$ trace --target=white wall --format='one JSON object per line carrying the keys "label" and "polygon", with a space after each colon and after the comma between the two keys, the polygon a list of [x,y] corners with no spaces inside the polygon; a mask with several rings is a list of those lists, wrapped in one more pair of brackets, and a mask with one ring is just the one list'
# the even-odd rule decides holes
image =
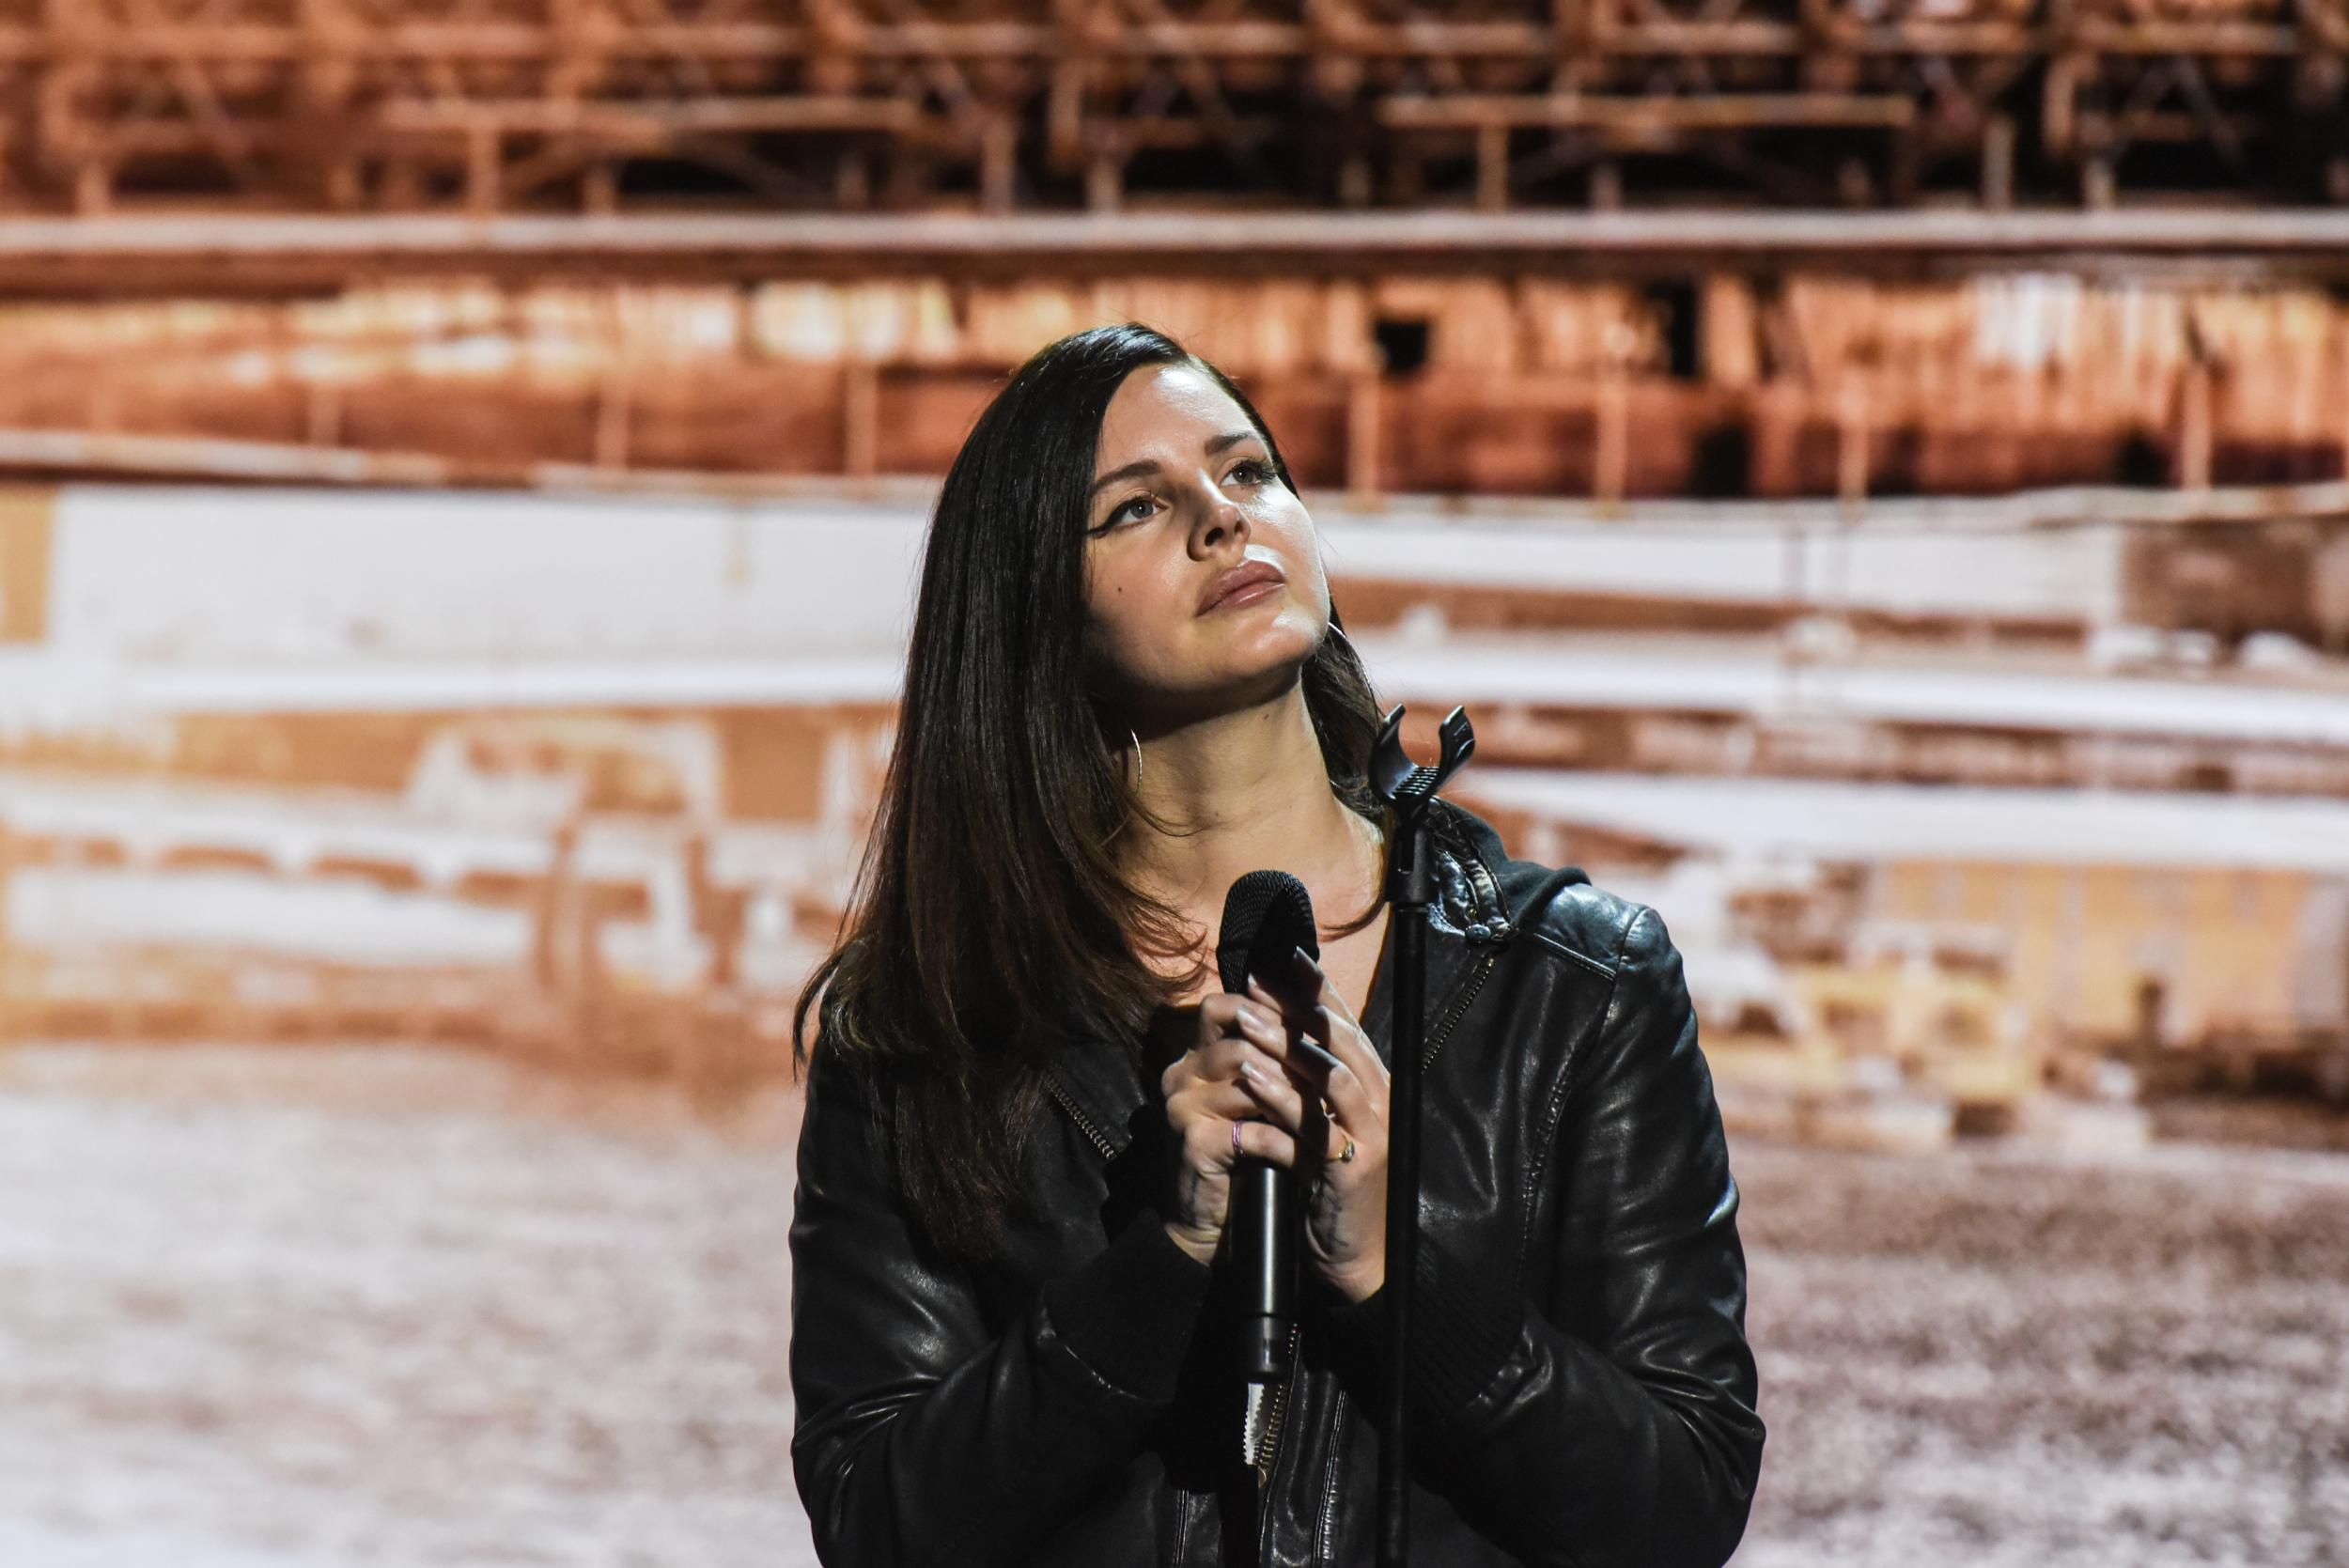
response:
{"label": "white wall", "polygon": [[[414,657],[799,655],[902,651],[929,503],[816,500],[756,503],[465,492],[70,487],[59,494],[52,596],[53,639],[58,649],[203,662],[376,654]],[[1400,500],[1377,517],[1349,515],[1330,497],[1311,497],[1334,575],[1760,602],[1809,592],[1906,612],[2073,614],[2104,625],[2117,613],[2118,531],[2105,526],[2018,535],[1999,526],[2003,503],[1882,504],[1846,532],[1816,508],[1639,506],[1626,519],[1601,521],[1566,505],[1470,508],[1460,514]]]}
{"label": "white wall", "polygon": [[52,584],[52,639],[57,650],[201,660],[374,654],[463,658],[486,655],[793,654],[897,650],[908,630],[924,518],[910,508],[824,502],[740,506],[707,502],[412,491],[380,492],[70,487],[58,497]]}

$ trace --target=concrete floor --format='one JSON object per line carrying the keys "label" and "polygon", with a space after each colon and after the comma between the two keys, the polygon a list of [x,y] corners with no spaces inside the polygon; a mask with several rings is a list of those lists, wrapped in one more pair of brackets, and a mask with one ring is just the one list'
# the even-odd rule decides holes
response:
{"label": "concrete floor", "polygon": [[[57,1047],[0,1049],[0,1563],[36,1568],[453,1568],[522,1563],[794,1567],[814,1562],[790,1471],[786,1346],[793,1105],[778,1094],[718,1119],[663,1090],[593,1088],[526,1076],[473,1056],[400,1048]],[[1828,1153],[1749,1141],[1735,1149],[1768,1447],[1741,1565],[2332,1563],[2349,1551],[2349,1154],[2182,1142],[2092,1160],[1979,1149],[1918,1157]]]}

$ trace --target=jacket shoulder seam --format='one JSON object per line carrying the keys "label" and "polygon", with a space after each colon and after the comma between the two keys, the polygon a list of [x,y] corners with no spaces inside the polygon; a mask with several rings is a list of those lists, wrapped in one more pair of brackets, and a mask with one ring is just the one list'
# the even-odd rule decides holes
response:
{"label": "jacket shoulder seam", "polygon": [[1617,972],[1615,966],[1583,952],[1540,925],[1532,925],[1525,928],[1529,936],[1562,956],[1587,969],[1601,978],[1615,979]]}
{"label": "jacket shoulder seam", "polygon": [[[1647,906],[1635,904],[1619,936],[1615,963],[1605,970],[1610,981],[1607,1001],[1595,1026],[1584,1032],[1603,1037],[1617,1020],[1623,995],[1623,971],[1632,932],[1650,910]],[[1563,1115],[1564,1101],[1569,1094],[1583,1054],[1579,1048],[1572,1048],[1552,1098],[1552,1112],[1545,1141],[1553,1141]]]}
{"label": "jacket shoulder seam", "polygon": [[[1649,907],[1608,893],[1584,880],[1552,888],[1517,928],[1555,954],[1612,982],[1627,957],[1630,935]],[[1612,916],[1622,923],[1614,927],[1611,959],[1588,949],[1606,938],[1602,930],[1582,930],[1596,922],[1573,920],[1562,911],[1562,905],[1578,901],[1578,893],[1591,896],[1604,916],[1608,901],[1617,905]]]}

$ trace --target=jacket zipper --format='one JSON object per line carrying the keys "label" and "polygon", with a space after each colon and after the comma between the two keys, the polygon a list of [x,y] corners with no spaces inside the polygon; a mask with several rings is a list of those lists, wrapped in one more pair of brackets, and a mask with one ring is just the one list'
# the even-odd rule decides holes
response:
{"label": "jacket zipper", "polygon": [[[1337,1497],[1336,1473],[1342,1436],[1333,1440],[1330,1455],[1325,1470],[1325,1490],[1318,1524],[1315,1551],[1323,1561],[1330,1560],[1333,1550],[1331,1534]],[[1341,1386],[1332,1395],[1331,1426],[1333,1434],[1343,1434],[1346,1405],[1346,1390]]]}
{"label": "jacket zipper", "polygon": [[1268,1484],[1272,1460],[1275,1453],[1290,1386],[1297,1376],[1295,1354],[1299,1333],[1299,1324],[1292,1319],[1285,1359],[1289,1370],[1280,1386],[1273,1391],[1271,1410],[1268,1415],[1265,1433],[1258,1445],[1258,1453],[1251,1458],[1256,1472],[1260,1498]]}
{"label": "jacket zipper", "polygon": [[1476,999],[1492,970],[1497,967],[1500,956],[1498,951],[1489,951],[1482,956],[1458,1000],[1443,1020],[1439,1030],[1423,1050],[1422,1067],[1431,1064],[1439,1050]]}
{"label": "jacket zipper", "polygon": [[[1255,1465],[1260,1495],[1259,1524],[1259,1560],[1266,1556],[1269,1506],[1268,1484],[1278,1452],[1278,1443],[1288,1388],[1297,1375],[1295,1353],[1300,1325],[1293,1321],[1290,1333],[1290,1374],[1276,1392],[1260,1458]],[[1499,952],[1489,951],[1481,956],[1459,998],[1441,1021],[1422,1055],[1422,1068],[1429,1064],[1474,1001],[1499,961]],[[1325,1494],[1322,1519],[1325,1539],[1334,1498],[1334,1490]],[[1342,1415],[1343,1405],[1337,1405],[1332,1413]]]}
{"label": "jacket zipper", "polygon": [[1045,1080],[1046,1090],[1066,1111],[1079,1127],[1100,1151],[1106,1159],[1114,1159],[1116,1151],[1096,1126],[1077,1106],[1062,1089],[1056,1079],[1048,1077]]}

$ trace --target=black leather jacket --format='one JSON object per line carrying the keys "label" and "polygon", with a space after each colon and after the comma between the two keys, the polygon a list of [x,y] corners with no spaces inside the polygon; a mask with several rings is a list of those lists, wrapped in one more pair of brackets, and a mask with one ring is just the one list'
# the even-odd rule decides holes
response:
{"label": "black leather jacket", "polygon": [[[1743,1333],[1746,1274],[1724,1139],[1677,954],[1655,910],[1592,887],[1582,873],[1508,858],[1489,824],[1439,802],[1440,903],[1431,937],[1423,1109],[1422,1278],[1413,1330],[1410,1560],[1421,1568],[1506,1563],[1717,1567],[1743,1534],[1765,1442],[1754,1362]],[[1163,1108],[1114,1044],[1066,1058],[1027,1174],[1045,1196],[1046,1220],[1015,1230],[1008,1257],[981,1270],[944,1265],[911,1244],[879,1150],[879,1091],[818,1044],[809,1080],[791,1243],[795,1472],[822,1561],[873,1568],[916,1565],[1369,1564],[1375,1557],[1382,1293],[1357,1306],[1315,1293],[1304,1305],[1268,1452],[1242,1462],[1238,1384],[1218,1325],[1223,1277],[1174,1246],[1156,1209],[1168,1168]],[[1383,1057],[1389,1051],[1390,947],[1362,1022]]]}

